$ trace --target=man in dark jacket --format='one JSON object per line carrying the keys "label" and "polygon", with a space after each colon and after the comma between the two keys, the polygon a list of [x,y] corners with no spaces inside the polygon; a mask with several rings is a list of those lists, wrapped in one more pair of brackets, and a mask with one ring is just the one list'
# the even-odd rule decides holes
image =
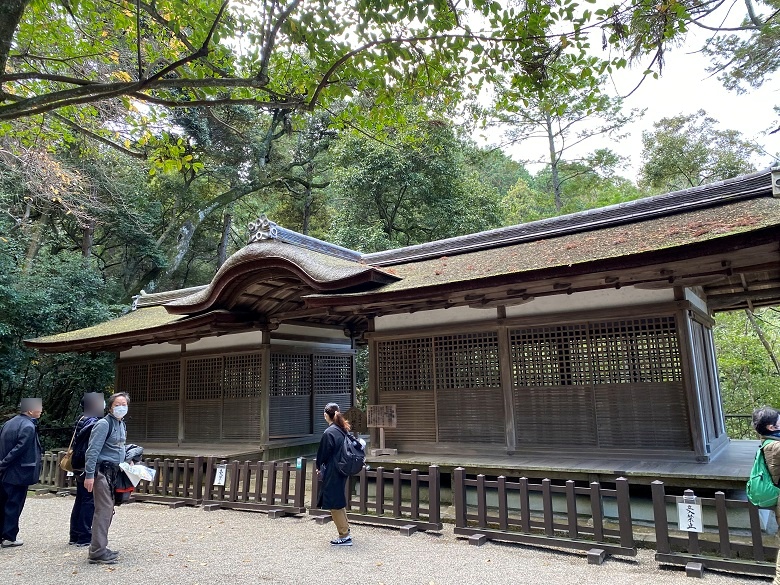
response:
{"label": "man in dark jacket", "polygon": [[37,424],[42,412],[42,401],[36,398],[24,398],[20,405],[20,414],[6,423],[0,431],[0,543],[1,548],[20,546],[24,543],[18,537],[19,521],[26,499],[28,486],[38,482],[41,466],[41,458],[42,450],[38,435]]}

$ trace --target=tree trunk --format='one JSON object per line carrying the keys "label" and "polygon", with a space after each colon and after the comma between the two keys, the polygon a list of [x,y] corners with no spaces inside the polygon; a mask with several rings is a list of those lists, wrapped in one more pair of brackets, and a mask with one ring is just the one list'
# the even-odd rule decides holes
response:
{"label": "tree trunk", "polygon": [[745,312],[750,323],[754,331],[757,335],[768,354],[769,357],[774,365],[776,374],[780,375],[780,363],[771,346],[766,338],[762,329],[751,310],[745,308]]}
{"label": "tree trunk", "polygon": [[305,166],[306,172],[306,178],[307,180],[303,195],[303,203],[302,232],[305,236],[309,234],[313,200],[312,195],[312,189],[311,185],[313,178],[313,167],[311,163]]}
{"label": "tree trunk", "polygon": [[92,248],[94,239],[95,220],[90,220],[89,224],[83,228],[82,233],[82,246],[81,244],[82,255],[85,261],[90,258],[92,252]]}
{"label": "tree trunk", "polygon": [[546,115],[546,124],[551,170],[551,176],[553,191],[555,208],[557,213],[560,214],[562,209],[561,186],[558,169],[558,163],[559,161],[555,144],[555,136],[552,127],[552,116]]}
{"label": "tree trunk", "polygon": [[0,5],[0,78],[5,74],[6,66],[14,35],[25,10],[30,0],[4,0]]}
{"label": "tree trunk", "polygon": [[227,258],[227,252],[232,225],[232,216],[230,212],[226,211],[223,217],[223,225],[222,236],[218,248],[217,271],[224,264]]}
{"label": "tree trunk", "polygon": [[34,225],[32,230],[30,242],[29,242],[24,265],[23,271],[25,274],[29,273],[33,263],[38,254],[42,244],[44,228],[49,222],[50,214],[45,210]]}

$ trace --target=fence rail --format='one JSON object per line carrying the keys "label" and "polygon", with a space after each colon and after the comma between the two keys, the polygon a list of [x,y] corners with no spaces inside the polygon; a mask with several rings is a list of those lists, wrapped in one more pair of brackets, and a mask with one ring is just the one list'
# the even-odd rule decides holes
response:
{"label": "fence rail", "polygon": [[[209,457],[206,472],[206,489],[202,504],[207,505],[217,505],[222,508],[245,510],[277,511],[288,514],[300,514],[306,512],[305,501],[306,472],[307,462],[306,458],[300,458],[300,467],[287,461],[229,462]],[[224,485],[214,486],[216,475],[223,464],[225,468]]]}
{"label": "fence rail", "polygon": [[[475,542],[479,544],[484,540],[500,540],[585,550],[597,547],[609,554],[629,556],[636,556],[627,479],[617,478],[615,490],[603,488],[597,481],[586,487],[576,487],[575,482],[570,480],[563,486],[554,485],[546,478],[539,484],[531,483],[525,476],[513,481],[503,476],[491,481],[481,474],[469,479],[464,468],[455,468],[453,486],[456,520],[454,530],[456,534],[476,537]],[[618,530],[607,528],[604,524],[603,501],[605,497],[616,498],[618,511]],[[589,501],[589,515],[578,514],[577,496],[586,496]],[[533,493],[541,497],[541,519],[532,514],[531,497]],[[556,514],[553,504],[554,493],[565,497],[565,512]],[[467,488],[476,488],[476,511],[467,504]],[[497,512],[492,514],[487,499],[489,490],[495,495]],[[516,512],[510,512],[510,496],[517,503]],[[582,524],[579,519],[587,517],[591,524]]]}
{"label": "fence rail", "polygon": [[134,500],[141,501],[180,502],[186,505],[200,505],[203,499],[203,481],[205,469],[205,458],[197,457],[193,459],[163,459],[145,460],[142,464],[155,470],[154,480],[149,482],[141,482],[136,486],[132,496]]}
{"label": "fence rail", "polygon": [[[677,503],[678,497],[666,494],[663,482],[654,480],[651,486],[653,499],[654,519],[656,534],[656,561],[669,564],[686,565],[692,562],[701,563],[703,567],[770,576],[775,574],[775,564],[772,560],[777,556],[778,548],[764,545],[758,509],[748,501],[726,499],[725,494],[719,491],[714,494],[714,498],[696,498],[703,508],[714,508],[717,525],[717,540],[702,539],[697,532],[682,532],[670,533],[667,509],[667,503]],[[729,509],[747,509],[752,540],[751,544],[733,542],[731,537],[727,511]],[[685,495],[693,497],[693,491],[686,490]]]}
{"label": "fence rail", "polygon": [[[406,472],[399,468],[390,471],[380,467],[373,469],[364,468],[356,475],[350,477],[345,486],[347,501],[347,516],[350,521],[403,528],[407,529],[405,533],[409,534],[415,530],[426,531],[438,531],[443,529],[441,518],[441,488],[440,471],[437,465],[429,466],[427,474],[416,469]],[[320,487],[316,472],[312,477],[310,514],[325,515],[328,511],[319,509],[317,505]],[[407,499],[403,494],[407,489],[409,494]]]}

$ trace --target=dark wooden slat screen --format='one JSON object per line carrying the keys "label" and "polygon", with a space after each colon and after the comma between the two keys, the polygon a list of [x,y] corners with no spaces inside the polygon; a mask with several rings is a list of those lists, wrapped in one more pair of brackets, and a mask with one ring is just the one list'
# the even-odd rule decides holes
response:
{"label": "dark wooden slat screen", "polygon": [[313,423],[313,429],[316,434],[324,431],[327,425],[322,414],[326,405],[330,402],[334,402],[338,404],[342,412],[346,412],[352,405],[353,355],[318,355],[314,354],[313,359],[313,375],[314,409],[312,413]]}
{"label": "dark wooden slat screen", "polygon": [[[558,444],[567,442],[565,437],[551,430],[565,424],[577,438],[578,444],[610,448],[691,449],[691,444],[677,324],[672,315],[510,330],[516,433],[519,444]],[[638,427],[649,432],[636,433]]]}
{"label": "dark wooden slat screen", "polygon": [[272,353],[271,358],[269,420],[269,433],[271,437],[298,436],[312,433],[312,354],[282,353]]}

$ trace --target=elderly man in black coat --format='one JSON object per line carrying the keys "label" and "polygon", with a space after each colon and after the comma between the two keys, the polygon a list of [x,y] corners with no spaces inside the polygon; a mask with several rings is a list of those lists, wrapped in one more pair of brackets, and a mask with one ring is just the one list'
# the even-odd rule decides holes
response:
{"label": "elderly man in black coat", "polygon": [[42,404],[40,399],[32,398],[24,398],[20,406],[20,413],[5,424],[0,432],[0,547],[5,548],[23,545],[22,540],[18,539],[19,521],[26,499],[28,486],[38,482],[41,465],[41,446],[38,435],[37,424],[42,412]]}

